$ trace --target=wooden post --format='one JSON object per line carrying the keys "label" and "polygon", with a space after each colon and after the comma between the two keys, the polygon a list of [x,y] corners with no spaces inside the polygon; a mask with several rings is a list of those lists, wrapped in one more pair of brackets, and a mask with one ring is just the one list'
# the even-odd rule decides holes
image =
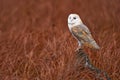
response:
{"label": "wooden post", "polygon": [[[106,72],[99,69],[93,65],[85,52],[81,49],[80,49],[76,51],[77,59],[78,61],[76,62],[81,64],[86,68],[88,68],[96,73],[96,76],[95,77],[100,80],[111,80],[110,78]],[[105,79],[105,78],[106,78],[107,79]]]}

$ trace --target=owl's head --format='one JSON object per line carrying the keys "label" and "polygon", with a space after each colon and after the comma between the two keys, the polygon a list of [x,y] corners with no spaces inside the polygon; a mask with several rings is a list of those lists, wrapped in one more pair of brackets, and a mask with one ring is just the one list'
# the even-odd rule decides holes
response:
{"label": "owl's head", "polygon": [[76,26],[82,24],[82,22],[78,14],[70,14],[68,17],[68,25],[69,27]]}

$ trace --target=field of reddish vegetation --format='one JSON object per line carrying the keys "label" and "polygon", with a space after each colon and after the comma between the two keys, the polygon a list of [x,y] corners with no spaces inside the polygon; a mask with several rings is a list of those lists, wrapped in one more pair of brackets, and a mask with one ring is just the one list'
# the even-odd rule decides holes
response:
{"label": "field of reddish vegetation", "polygon": [[0,0],[0,80],[97,80],[94,72],[87,69],[82,68],[78,62],[75,54],[75,50],[78,45],[76,40],[72,36],[69,31],[67,24],[67,18],[70,13],[75,13],[79,14],[84,23],[88,26],[94,38],[100,46],[101,48],[98,52],[87,48],[85,50],[91,61],[96,67],[108,73],[108,74],[112,80],[120,80],[120,0],[58,0],[4,0]]}

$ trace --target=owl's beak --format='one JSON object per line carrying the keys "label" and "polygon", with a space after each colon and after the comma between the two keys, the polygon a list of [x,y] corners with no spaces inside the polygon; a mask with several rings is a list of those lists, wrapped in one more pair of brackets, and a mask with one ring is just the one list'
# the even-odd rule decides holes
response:
{"label": "owl's beak", "polygon": [[71,19],[71,23],[73,20],[74,19]]}

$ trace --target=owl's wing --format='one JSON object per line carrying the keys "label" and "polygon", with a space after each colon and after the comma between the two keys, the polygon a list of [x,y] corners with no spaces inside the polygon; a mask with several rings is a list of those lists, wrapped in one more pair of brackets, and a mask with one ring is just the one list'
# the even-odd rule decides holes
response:
{"label": "owl's wing", "polygon": [[96,49],[99,49],[99,47],[93,38],[90,31],[89,30],[85,25],[80,25],[78,26],[74,26],[71,30],[74,36],[80,41],[81,41],[81,43],[85,46]]}
{"label": "owl's wing", "polygon": [[83,24],[82,24],[77,27],[79,27],[86,32],[86,33],[91,34],[91,33],[87,26]]}

